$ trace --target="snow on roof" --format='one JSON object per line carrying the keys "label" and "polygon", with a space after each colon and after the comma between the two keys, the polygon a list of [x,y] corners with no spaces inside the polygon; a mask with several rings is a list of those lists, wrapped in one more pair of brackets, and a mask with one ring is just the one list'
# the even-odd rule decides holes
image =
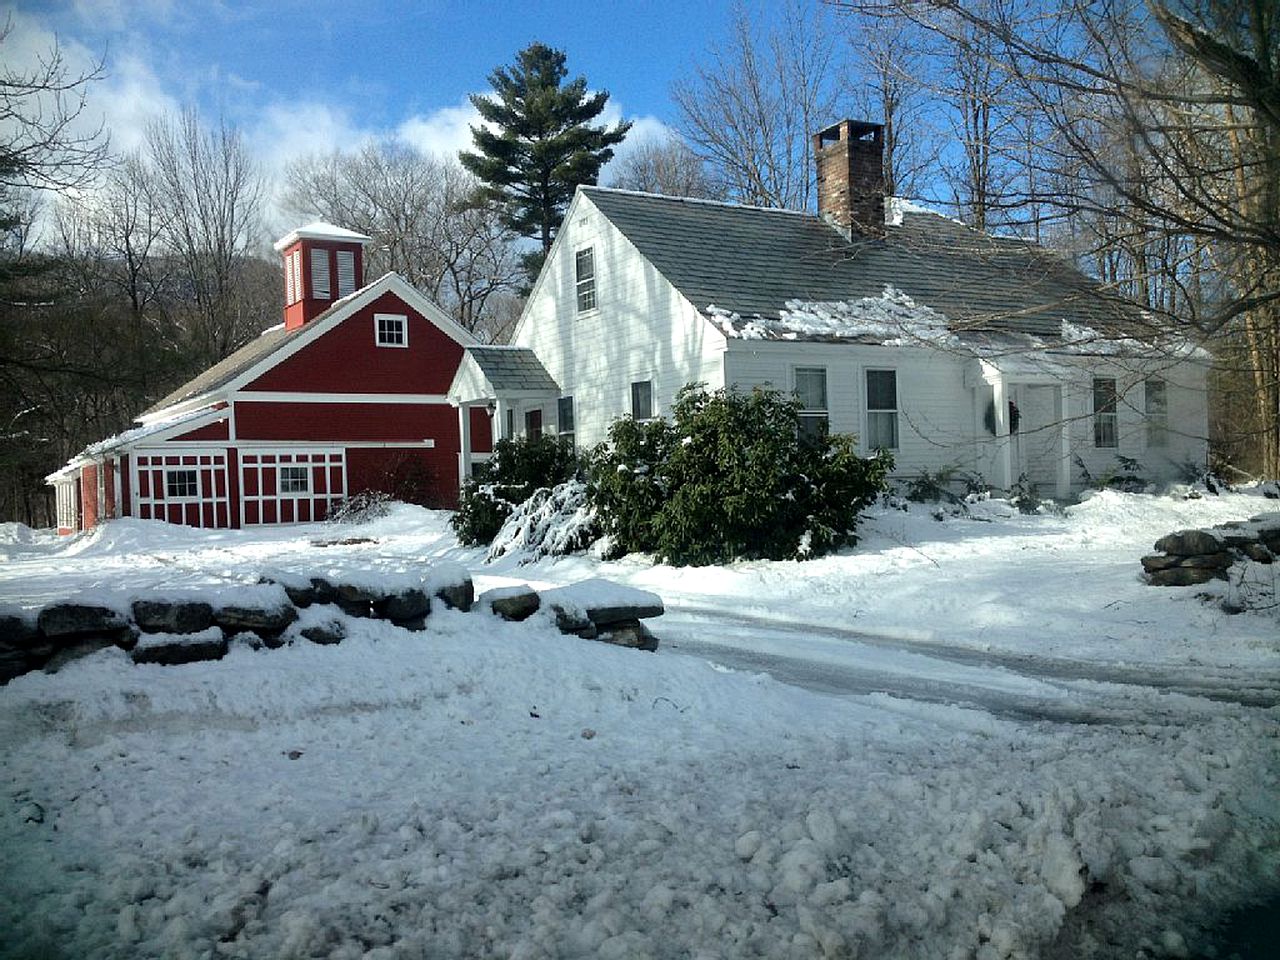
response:
{"label": "snow on roof", "polygon": [[109,437],[89,445],[57,471],[46,476],[46,482],[53,482],[57,479],[68,474],[75,467],[86,462],[94,460],[114,450],[137,442],[151,436],[202,418],[212,412],[214,408],[208,406],[167,419],[156,421],[128,429]]}
{"label": "snow on roof", "polygon": [[315,221],[291,231],[272,245],[276,251],[281,251],[301,239],[315,239],[365,243],[373,240],[370,236],[359,233],[322,221]]}
{"label": "snow on roof", "polygon": [[887,284],[880,296],[843,301],[820,301],[788,300],[780,318],[774,319],[759,316],[745,318],[711,306],[708,315],[727,336],[743,339],[770,340],[831,339],[868,341],[888,345],[904,345],[926,343],[937,346],[957,343],[957,337],[949,330],[946,316],[926,306],[917,304],[910,296]]}

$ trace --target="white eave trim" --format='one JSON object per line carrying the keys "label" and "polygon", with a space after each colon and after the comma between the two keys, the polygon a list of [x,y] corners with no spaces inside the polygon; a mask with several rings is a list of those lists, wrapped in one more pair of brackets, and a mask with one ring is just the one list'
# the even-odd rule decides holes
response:
{"label": "white eave trim", "polygon": [[273,248],[279,252],[303,239],[311,239],[323,241],[368,243],[373,239],[369,236],[321,221],[316,221],[295,229],[273,244]]}

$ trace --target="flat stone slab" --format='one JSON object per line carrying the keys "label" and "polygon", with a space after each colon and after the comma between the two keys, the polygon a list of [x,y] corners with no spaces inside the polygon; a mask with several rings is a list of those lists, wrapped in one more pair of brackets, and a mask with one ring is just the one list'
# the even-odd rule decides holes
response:
{"label": "flat stone slab", "polygon": [[661,616],[665,611],[664,603],[656,594],[600,578],[593,578],[542,592],[543,604],[563,612],[567,618],[579,613],[598,628],[625,621],[638,620]]}
{"label": "flat stone slab", "polygon": [[1154,546],[1155,550],[1170,554],[1186,556],[1213,554],[1221,551],[1224,546],[1222,536],[1210,531],[1191,529],[1168,534],[1157,541]]}
{"label": "flat stone slab", "polygon": [[297,610],[291,605],[286,603],[271,607],[231,606],[223,607],[214,612],[215,623],[229,634],[234,634],[247,631],[255,633],[266,639],[273,639],[279,636],[286,628],[298,618]]}
{"label": "flat stone slab", "polygon": [[128,630],[128,622],[120,612],[98,605],[71,603],[58,603],[44,608],[38,615],[37,622],[40,633],[49,638],[56,638],[89,635],[106,635],[113,636]]}
{"label": "flat stone slab", "polygon": [[163,634],[159,633],[143,635],[131,653],[133,661],[138,664],[150,663],[166,665],[177,665],[196,662],[218,660],[225,656],[228,651],[228,641],[219,627],[211,627],[197,634]]}
{"label": "flat stone slab", "polygon": [[488,608],[504,620],[516,622],[525,620],[540,608],[541,600],[537,592],[527,585],[519,585],[496,588],[486,591],[480,595],[476,602],[481,609]]}
{"label": "flat stone slab", "polygon": [[214,612],[211,604],[201,601],[173,600],[135,600],[131,607],[134,623],[144,632],[155,633],[159,632],[181,634],[198,633],[207,629],[213,624]]}

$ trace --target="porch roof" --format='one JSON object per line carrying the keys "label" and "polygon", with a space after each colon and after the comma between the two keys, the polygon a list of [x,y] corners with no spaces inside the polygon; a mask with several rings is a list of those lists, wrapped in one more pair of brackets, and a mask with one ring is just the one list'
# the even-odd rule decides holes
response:
{"label": "porch roof", "polygon": [[557,397],[560,393],[560,387],[547,371],[533,351],[529,348],[497,345],[471,345],[466,347],[464,359],[449,395],[460,402],[491,398],[514,398]]}

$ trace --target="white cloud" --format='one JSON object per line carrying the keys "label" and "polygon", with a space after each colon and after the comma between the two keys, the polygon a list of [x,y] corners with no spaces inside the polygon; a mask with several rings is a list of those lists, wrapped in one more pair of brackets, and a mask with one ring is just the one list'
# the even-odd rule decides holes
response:
{"label": "white cloud", "polygon": [[111,150],[118,155],[140,149],[145,140],[147,126],[157,118],[178,113],[180,107],[179,102],[163,90],[161,81],[147,63],[134,55],[116,59],[109,76],[90,93],[90,102],[97,107],[111,138]]}
{"label": "white cloud", "polygon": [[425,115],[417,115],[401,123],[396,131],[396,136],[405,143],[423,152],[443,157],[456,157],[459,152],[472,147],[471,125],[478,125],[482,123],[479,113],[466,97],[458,105],[440,108]]}
{"label": "white cloud", "polygon": [[279,101],[264,107],[254,125],[244,131],[249,146],[269,173],[278,174],[291,162],[307,155],[337,151],[348,152],[356,150],[377,137],[377,131],[361,128],[353,123],[347,111],[314,101]]}
{"label": "white cloud", "polygon": [[[614,158],[601,169],[600,183],[606,185],[612,182],[612,175],[620,161],[644,144],[655,142],[663,142],[673,136],[679,136],[674,129],[653,115],[645,115],[631,118],[632,126],[625,139],[615,150]],[[621,118],[621,112],[608,103],[601,119],[613,127]]]}

